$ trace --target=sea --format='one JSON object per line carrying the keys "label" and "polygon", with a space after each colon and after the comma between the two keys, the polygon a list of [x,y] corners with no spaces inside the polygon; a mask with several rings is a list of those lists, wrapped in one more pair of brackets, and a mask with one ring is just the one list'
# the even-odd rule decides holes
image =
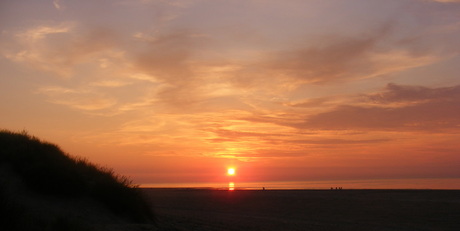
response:
{"label": "sea", "polygon": [[421,179],[382,179],[338,180],[297,181],[288,181],[244,182],[237,182],[187,183],[146,183],[138,185],[142,188],[178,188],[201,189],[232,190],[329,190],[352,189],[414,189],[449,190],[460,190],[460,178],[425,178]]}

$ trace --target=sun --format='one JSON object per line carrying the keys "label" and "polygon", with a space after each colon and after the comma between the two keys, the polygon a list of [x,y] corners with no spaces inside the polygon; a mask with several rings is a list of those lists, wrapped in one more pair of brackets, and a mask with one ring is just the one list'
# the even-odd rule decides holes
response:
{"label": "sun", "polygon": [[227,173],[230,177],[231,176],[235,175],[236,171],[235,172],[235,168],[229,168],[227,169]]}

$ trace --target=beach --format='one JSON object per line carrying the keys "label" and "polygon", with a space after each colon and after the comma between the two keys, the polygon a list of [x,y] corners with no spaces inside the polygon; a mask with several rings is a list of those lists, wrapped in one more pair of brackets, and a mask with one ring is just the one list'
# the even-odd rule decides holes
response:
{"label": "beach", "polygon": [[159,230],[380,230],[460,230],[460,190],[454,190],[236,190],[232,191],[207,189],[160,189],[144,188],[143,190],[153,205],[157,218],[157,222]]}

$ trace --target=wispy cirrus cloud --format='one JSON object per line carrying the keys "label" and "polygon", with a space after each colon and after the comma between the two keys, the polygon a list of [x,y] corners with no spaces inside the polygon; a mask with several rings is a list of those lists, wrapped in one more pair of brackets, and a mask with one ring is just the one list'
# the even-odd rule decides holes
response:
{"label": "wispy cirrus cloud", "polygon": [[45,87],[39,90],[38,92],[45,95],[49,97],[49,101],[53,103],[67,106],[74,109],[85,111],[90,113],[95,112],[106,109],[109,109],[118,102],[113,98],[97,92],[81,89],[77,90],[75,89],[65,88],[56,86],[54,87]]}
{"label": "wispy cirrus cloud", "polygon": [[42,71],[53,73],[61,77],[70,77],[74,72],[73,68],[78,64],[88,62],[94,55],[107,50],[113,46],[114,42],[114,37],[109,30],[103,29],[98,29],[90,30],[85,33],[80,32],[76,22],[64,22],[53,25],[41,25],[19,32],[12,34],[10,39],[14,39],[10,47],[3,51],[6,57],[14,61]]}
{"label": "wispy cirrus cloud", "polygon": [[[354,35],[357,37],[326,36],[315,42],[310,42],[304,47],[299,46],[294,49],[277,51],[268,53],[263,57],[259,63],[252,64],[251,69],[255,69],[262,74],[258,75],[265,79],[269,76],[291,83],[301,84],[322,83],[371,78],[403,71],[409,69],[434,63],[441,58],[434,52],[422,49],[418,50],[417,46],[406,46],[402,43],[407,38],[395,38],[394,25],[389,24],[367,35]],[[413,45],[422,42],[416,39],[412,39]]]}
{"label": "wispy cirrus cloud", "polygon": [[222,92],[218,93],[216,87],[222,88],[231,87],[226,81],[218,76],[220,71],[210,71],[213,73],[207,73],[212,66],[196,57],[208,39],[207,37],[190,31],[179,30],[168,32],[151,34],[137,33],[134,37],[139,40],[144,48],[143,51],[136,54],[133,60],[133,65],[136,70],[144,75],[150,76],[151,79],[161,84],[156,90],[156,97],[159,101],[172,106],[178,106],[183,107],[188,105],[191,106],[201,103],[209,97],[212,93],[221,94]]}
{"label": "wispy cirrus cloud", "polygon": [[56,9],[60,11],[65,9],[65,8],[62,4],[60,0],[53,0],[53,5]]}

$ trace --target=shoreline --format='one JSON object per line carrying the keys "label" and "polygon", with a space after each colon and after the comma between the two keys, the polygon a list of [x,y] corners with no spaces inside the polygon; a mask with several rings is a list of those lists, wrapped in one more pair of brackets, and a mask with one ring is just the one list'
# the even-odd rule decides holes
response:
{"label": "shoreline", "polygon": [[221,182],[202,182],[162,183],[141,183],[139,186],[143,188],[206,188],[227,189],[231,188],[236,189],[271,189],[301,189],[324,190],[328,190],[332,188],[355,189],[447,189],[460,190],[460,178],[418,178],[412,179],[371,179],[327,180],[294,181],[266,181],[240,182],[236,179]]}
{"label": "shoreline", "polygon": [[408,188],[406,189],[402,188],[388,189],[374,189],[370,188],[356,189],[287,189],[267,188],[263,189],[247,188],[238,188],[232,189],[224,188],[202,187],[138,187],[139,189],[144,190],[170,190],[175,191],[173,190],[182,191],[230,191],[228,192],[235,191],[322,191],[326,192],[334,191],[332,192],[349,191],[406,191],[460,191],[460,189],[428,189],[430,188],[424,189],[412,189]]}

